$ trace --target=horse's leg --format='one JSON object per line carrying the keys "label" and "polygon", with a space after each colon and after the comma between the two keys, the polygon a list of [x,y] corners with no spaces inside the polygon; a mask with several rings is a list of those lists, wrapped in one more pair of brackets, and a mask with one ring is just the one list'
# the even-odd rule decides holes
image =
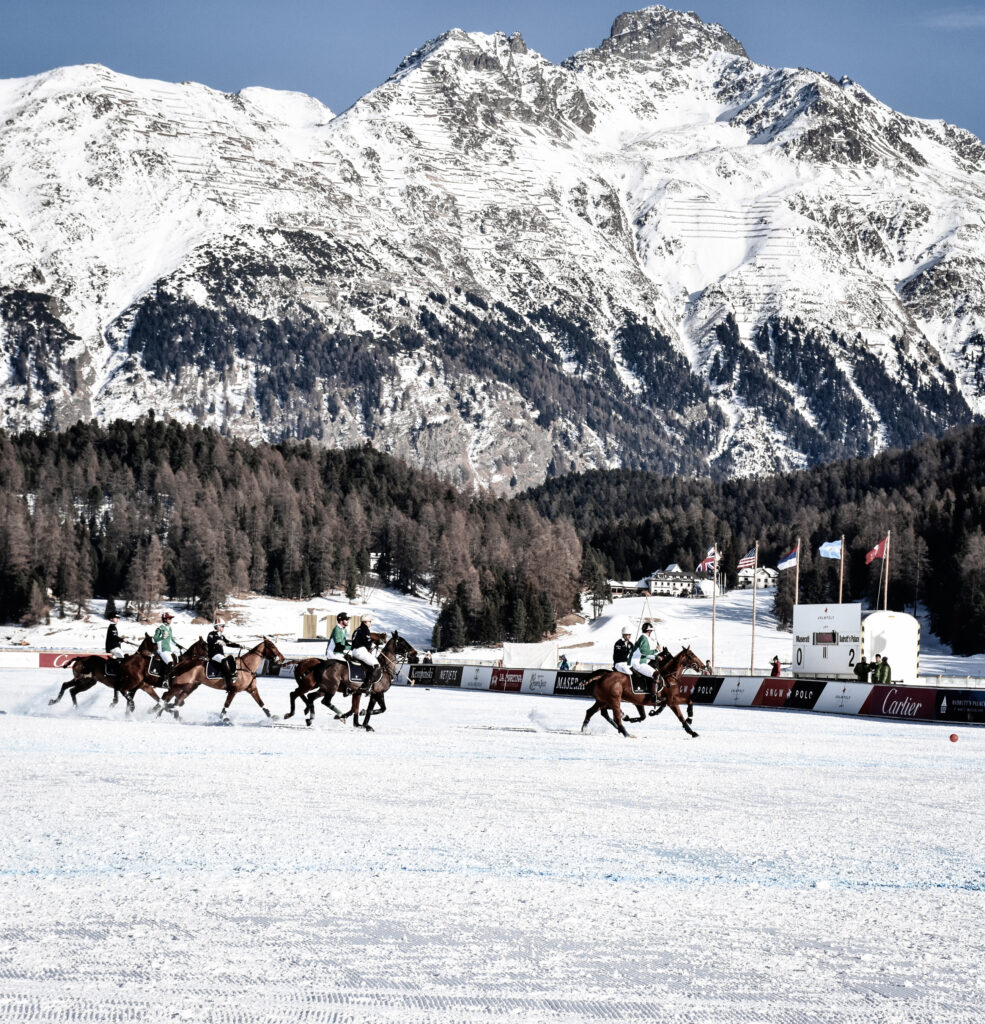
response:
{"label": "horse's leg", "polygon": [[[253,681],[247,689],[247,691],[254,699],[269,720],[277,718],[266,708],[258,691],[255,681]],[[229,700],[231,700],[232,696],[231,694]],[[227,708],[229,702],[227,699]]]}
{"label": "horse's leg", "polygon": [[285,720],[292,718],[295,712],[296,701],[300,695],[300,686],[289,694],[290,705],[289,712],[284,715]]}
{"label": "horse's leg", "polygon": [[385,713],[387,709],[385,701],[384,694],[382,693],[375,696],[376,704],[377,705],[371,713],[374,715]]}
{"label": "horse's leg", "polygon": [[79,707],[76,699],[77,694],[87,691],[96,685],[97,680],[94,678],[84,678],[77,682],[70,688],[69,693],[75,708]]}
{"label": "horse's leg", "polygon": [[67,690],[75,684],[76,680],[74,676],[71,679],[62,684],[58,696],[49,700],[49,706],[56,704],[61,700]]}
{"label": "horse's leg", "polygon": [[617,701],[613,709],[614,723],[618,731],[625,737],[629,738],[631,734],[626,730],[623,724],[621,706]]}
{"label": "horse's leg", "polygon": [[689,723],[681,712],[679,703],[675,701],[671,702],[669,701],[667,706],[671,707],[684,729],[691,737],[696,738],[698,735],[691,727]]}
{"label": "horse's leg", "polygon": [[370,694],[366,707],[366,710],[364,714],[363,727],[366,731],[375,731],[370,724],[370,717],[373,713],[373,708],[377,699],[375,695]]}
{"label": "horse's leg", "polygon": [[612,726],[619,731],[625,731],[620,724],[618,725],[610,713],[613,709],[607,706],[602,706],[601,711],[602,717]]}
{"label": "horse's leg", "polygon": [[602,707],[601,703],[596,699],[592,706],[588,710],[585,716],[581,729],[583,733],[586,731],[590,720]]}

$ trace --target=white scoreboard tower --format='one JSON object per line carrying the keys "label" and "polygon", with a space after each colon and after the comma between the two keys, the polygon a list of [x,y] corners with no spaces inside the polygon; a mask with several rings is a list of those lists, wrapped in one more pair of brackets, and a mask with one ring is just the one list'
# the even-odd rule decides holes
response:
{"label": "white scoreboard tower", "polygon": [[854,670],[862,655],[862,609],[860,604],[832,604],[797,604],[793,609],[793,637],[792,670],[795,675],[825,677],[854,676]]}

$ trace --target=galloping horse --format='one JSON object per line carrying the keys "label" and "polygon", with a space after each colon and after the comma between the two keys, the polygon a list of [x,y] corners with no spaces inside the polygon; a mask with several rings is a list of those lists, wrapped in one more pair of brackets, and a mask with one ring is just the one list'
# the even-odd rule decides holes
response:
{"label": "galloping horse", "polygon": [[[342,720],[354,715],[354,725],[359,725],[358,714],[360,699],[364,692],[357,688],[352,694],[352,708],[343,714],[332,703],[332,698],[341,690],[345,696],[351,686],[347,662],[331,660],[306,659],[295,668],[295,676],[299,686],[291,694],[291,708],[285,719],[293,716],[297,699],[303,700],[306,707],[306,724],[310,726],[314,718],[315,702],[319,697],[335,714],[337,719]],[[368,731],[373,731],[369,723],[369,716],[387,711],[383,695],[390,686],[398,670],[397,659],[403,657],[412,664],[417,663],[417,651],[395,631],[379,653],[381,676],[372,686],[363,724]]]}
{"label": "galloping horse", "polygon": [[[387,710],[384,695],[391,685],[399,669],[398,658],[403,658],[411,664],[416,664],[418,659],[417,651],[402,637],[396,631],[380,652],[379,657],[381,675],[371,687],[362,725],[365,730],[374,731],[369,722],[371,715],[383,713]],[[336,717],[343,721],[352,715],[354,727],[359,727],[359,704],[364,691],[357,689],[352,692],[352,705],[349,711]]]}
{"label": "galloping horse", "polygon": [[[655,700],[648,694],[637,694],[633,689],[631,677],[614,670],[601,670],[592,674],[585,682],[585,692],[596,700],[589,709],[582,724],[582,732],[586,731],[590,719],[601,709],[604,718],[624,736],[630,736],[623,724],[621,702],[629,702],[641,710],[638,717],[625,719],[629,722],[639,722],[644,719],[646,706],[654,706],[653,715],[659,714],[665,707],[671,707],[688,735],[696,738],[698,734],[691,728],[693,705],[690,698],[685,702],[681,696],[679,686],[681,675],[686,668],[701,670],[704,665],[689,647],[684,647],[679,653],[659,666],[654,663],[663,678],[664,686]],[[683,703],[687,704],[687,718],[680,712]]]}
{"label": "galloping horse", "polygon": [[[236,659],[237,673],[220,714],[224,720],[232,700],[240,692],[246,692],[250,694],[268,718],[275,718],[263,703],[256,685],[257,672],[265,659],[272,661],[277,668],[284,663],[284,657],[271,640],[265,637],[254,648]],[[215,689],[226,690],[225,680],[221,677],[209,678],[206,671],[208,661],[200,658],[192,660],[186,658],[178,665],[169,687],[163,698],[165,702],[159,712],[167,711],[178,719],[178,710],[193,691],[203,684]]]}
{"label": "galloping horse", "polygon": [[[76,696],[100,682],[113,689],[114,695],[110,706],[115,706],[121,693],[125,696],[128,712],[133,712],[135,707],[133,698],[137,690],[144,690],[154,701],[153,711],[160,706],[160,698],[154,687],[157,677],[147,673],[156,647],[151,637],[146,634],[135,652],[116,662],[101,655],[77,656],[66,664],[72,668],[73,678],[63,684],[57,697],[50,700],[49,705],[57,703],[68,688],[74,704],[77,708]],[[204,652],[206,643],[200,638],[187,650],[186,655],[199,651]],[[113,663],[117,670],[115,674],[109,675],[106,670]]]}

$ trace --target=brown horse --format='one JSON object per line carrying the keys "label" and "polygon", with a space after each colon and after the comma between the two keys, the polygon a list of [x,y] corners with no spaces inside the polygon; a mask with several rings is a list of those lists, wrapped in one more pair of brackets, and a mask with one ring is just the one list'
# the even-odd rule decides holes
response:
{"label": "brown horse", "polygon": [[[219,716],[226,720],[228,709],[234,697],[240,692],[246,692],[250,694],[268,718],[275,718],[265,706],[256,686],[257,673],[264,660],[270,660],[278,668],[284,663],[284,657],[271,640],[265,636],[253,649],[235,659],[237,670],[232,689],[227,692],[227,697]],[[171,679],[169,687],[163,698],[164,703],[158,713],[167,711],[178,719],[178,708],[183,706],[188,696],[202,684],[215,689],[226,690],[225,678],[209,678],[206,671],[207,659],[182,659]]]}
{"label": "brown horse", "polygon": [[[73,678],[63,684],[58,696],[49,701],[49,706],[57,703],[68,689],[75,707],[77,694],[84,692],[99,682],[108,686],[115,692],[110,706],[116,705],[122,692],[126,700],[128,713],[133,712],[135,707],[133,697],[138,690],[144,690],[154,701],[153,711],[160,706],[160,698],[153,686],[159,685],[158,677],[149,674],[148,670],[156,647],[151,637],[147,633],[136,651],[115,663],[103,655],[77,656],[66,664],[72,668]],[[204,641],[200,638],[186,653],[205,648]],[[116,673],[109,675],[107,669],[111,663],[116,665]]]}
{"label": "brown horse", "polygon": [[[590,719],[601,709],[604,718],[624,736],[630,736],[623,724],[621,702],[631,703],[641,710],[638,717],[625,719],[629,722],[639,722],[644,719],[646,706],[654,707],[653,715],[658,714],[666,707],[671,707],[688,735],[696,738],[698,734],[691,728],[693,705],[690,698],[686,701],[681,695],[679,685],[681,676],[687,667],[700,671],[704,663],[686,646],[678,654],[659,665],[655,662],[650,663],[660,672],[664,684],[656,699],[646,693],[636,693],[633,689],[631,677],[614,670],[601,670],[592,674],[585,682],[585,692],[596,700],[589,709],[582,724],[582,732],[586,731]],[[681,705],[686,703],[688,711],[687,719],[681,712]]]}
{"label": "brown horse", "polygon": [[343,714],[330,701],[340,689],[344,695],[351,690],[347,663],[334,661],[320,661],[304,673],[300,672],[304,664],[299,665],[295,672],[299,687],[291,695],[291,710],[286,717],[290,717],[294,712],[294,702],[299,696],[306,704],[306,723],[311,726],[314,714],[316,700],[320,695],[323,702],[334,711],[336,719],[344,720],[352,716],[354,726],[360,725],[368,731],[374,731],[368,722],[371,715],[383,713],[387,710],[384,694],[390,687],[399,669],[398,660],[402,658],[412,664],[417,664],[417,651],[395,631],[379,653],[381,675],[371,687],[363,722],[359,723],[359,704],[366,691],[358,688],[352,690],[352,708]]}

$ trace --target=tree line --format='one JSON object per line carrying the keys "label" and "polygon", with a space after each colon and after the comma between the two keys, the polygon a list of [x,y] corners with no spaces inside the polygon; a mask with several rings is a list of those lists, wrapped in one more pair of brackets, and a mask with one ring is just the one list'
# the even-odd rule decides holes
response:
{"label": "tree line", "polygon": [[163,421],[150,415],[135,422],[79,423],[63,432],[0,434],[0,620],[36,623],[51,614],[82,615],[92,595],[120,599],[144,614],[165,595],[212,615],[233,592],[248,591],[304,599],[337,587],[354,600],[357,586],[372,569],[383,583],[439,601],[453,626],[438,637],[443,644],[537,638],[577,602],[581,544],[569,522],[550,523],[531,504],[466,493],[367,446],[338,451],[296,442],[254,445],[222,436],[213,430]]}

